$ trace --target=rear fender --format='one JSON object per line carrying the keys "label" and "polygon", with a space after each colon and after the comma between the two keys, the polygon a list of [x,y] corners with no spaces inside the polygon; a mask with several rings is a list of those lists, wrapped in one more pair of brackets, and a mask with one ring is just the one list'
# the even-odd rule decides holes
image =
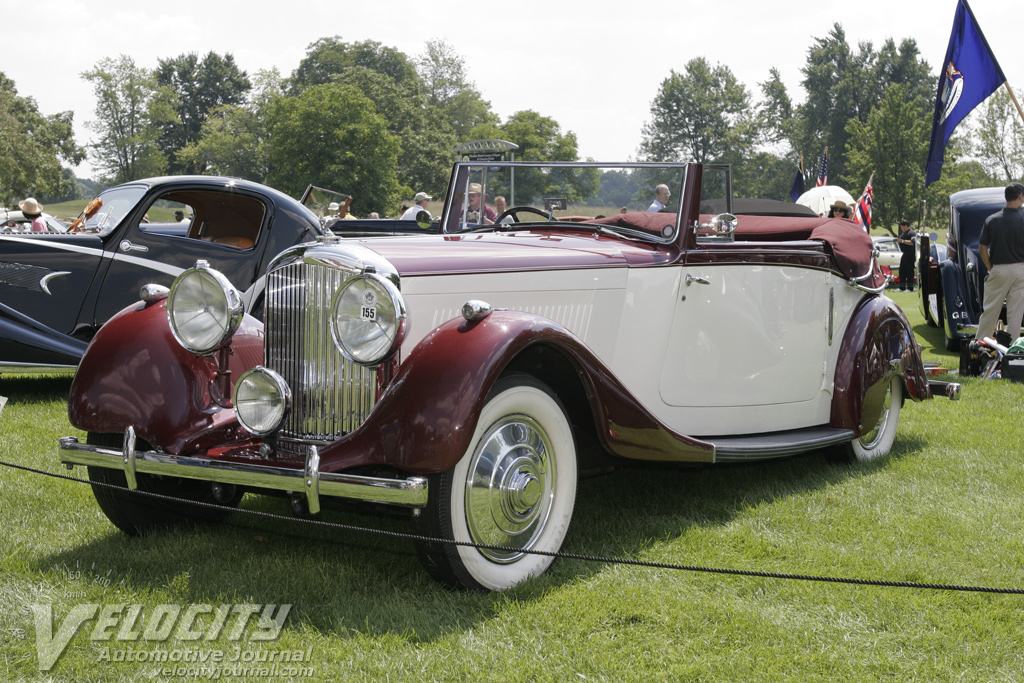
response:
{"label": "rear fender", "polygon": [[[481,321],[452,320],[435,329],[410,352],[367,420],[360,427],[320,451],[322,470],[333,471],[369,464],[385,464],[407,471],[423,473],[444,471],[453,467],[468,449],[485,400],[497,379],[524,354],[541,346],[559,354],[571,365],[582,386],[587,406],[601,442],[613,454],[631,459],[701,462],[713,462],[714,446],[671,431],[650,414],[576,336],[561,326],[545,318],[514,311],[495,311]],[[560,395],[567,387],[551,386]]]}
{"label": "rear fender", "polygon": [[852,429],[859,438],[876,425],[881,414],[886,390],[893,376],[901,376],[904,387],[904,396],[918,402],[931,397],[919,348],[908,322],[899,308],[888,297],[870,296],[861,300],[853,314],[842,342],[835,373],[830,425],[835,428]]}
{"label": "rear fender", "polygon": [[[69,419],[75,427],[90,432],[119,433],[131,425],[139,437],[153,446],[175,454],[251,438],[238,424],[233,410],[220,408],[210,397],[210,386],[216,374],[216,359],[197,356],[187,351],[173,339],[167,319],[165,299],[152,304],[136,303],[122,310],[101,327],[86,350],[72,384],[69,401]],[[263,326],[258,320],[246,315],[232,340],[229,366],[233,383],[243,372],[263,362]]]}

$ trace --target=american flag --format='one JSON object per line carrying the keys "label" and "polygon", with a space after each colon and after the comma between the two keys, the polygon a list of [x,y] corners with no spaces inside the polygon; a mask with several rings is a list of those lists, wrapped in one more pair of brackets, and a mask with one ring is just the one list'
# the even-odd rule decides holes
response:
{"label": "american flag", "polygon": [[823,186],[827,185],[827,147],[821,158],[820,169],[817,177],[816,186]]}
{"label": "american flag", "polygon": [[873,187],[873,174],[872,174],[862,194],[857,201],[855,205],[855,219],[865,231],[870,232],[872,217]]}

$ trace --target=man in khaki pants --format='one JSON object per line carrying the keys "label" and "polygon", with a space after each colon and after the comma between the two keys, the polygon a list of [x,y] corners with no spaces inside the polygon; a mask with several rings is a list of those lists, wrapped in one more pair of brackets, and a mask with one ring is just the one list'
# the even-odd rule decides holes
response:
{"label": "man in khaki pants", "polygon": [[979,250],[981,259],[989,271],[985,284],[983,311],[979,321],[977,340],[992,336],[1005,298],[1007,306],[1007,329],[1014,340],[1020,335],[1021,323],[1024,312],[1024,215],[1021,210],[1024,200],[1024,184],[1012,183],[1005,188],[1006,207],[987,218],[979,238]]}

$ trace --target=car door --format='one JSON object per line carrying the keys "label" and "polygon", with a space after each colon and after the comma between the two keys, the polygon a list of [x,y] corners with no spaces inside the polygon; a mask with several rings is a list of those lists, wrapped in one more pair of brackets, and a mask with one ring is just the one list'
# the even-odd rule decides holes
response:
{"label": "car door", "polygon": [[[252,286],[260,270],[267,235],[273,214],[273,205],[266,197],[234,188],[217,186],[187,187],[166,188],[153,194],[144,211],[139,211],[106,245],[110,263],[96,299],[94,317],[96,324],[101,324],[127,305],[138,299],[139,288],[150,283],[170,286],[176,276],[202,259],[221,272],[243,293]],[[186,215],[180,222],[174,213],[180,211]]]}
{"label": "car door", "polygon": [[[698,246],[698,250],[680,270],[679,283],[660,391],[663,401],[670,406],[693,408],[737,408],[730,415],[735,433],[766,429],[765,424],[742,424],[745,413],[765,415],[758,407],[798,404],[818,399],[829,380],[828,359],[833,300],[828,269],[800,266],[800,258],[784,251],[768,252],[751,243],[719,244],[708,247]],[[785,410],[774,413],[780,416],[777,430],[808,426],[792,423]]]}

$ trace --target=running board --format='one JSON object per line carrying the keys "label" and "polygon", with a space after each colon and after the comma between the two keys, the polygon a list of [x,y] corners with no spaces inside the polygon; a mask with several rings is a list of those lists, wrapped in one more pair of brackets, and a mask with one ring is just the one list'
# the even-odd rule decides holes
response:
{"label": "running board", "polygon": [[714,444],[716,451],[716,462],[731,462],[757,460],[781,457],[841,444],[851,441],[856,437],[852,430],[838,429],[826,427],[809,428],[748,436],[697,437],[702,440]]}

